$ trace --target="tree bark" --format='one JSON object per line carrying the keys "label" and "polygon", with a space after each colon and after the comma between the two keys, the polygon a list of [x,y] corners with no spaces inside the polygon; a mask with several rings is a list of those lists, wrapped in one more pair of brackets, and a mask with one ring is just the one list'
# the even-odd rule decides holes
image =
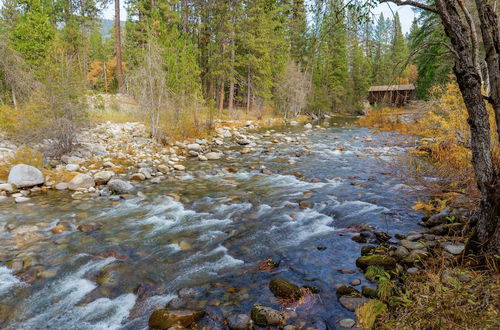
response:
{"label": "tree bark", "polygon": [[229,93],[228,106],[228,110],[229,114],[231,114],[233,110],[234,102],[234,95],[235,85],[234,81],[235,61],[235,36],[234,25],[233,27],[231,39],[231,67],[229,85]]}
{"label": "tree bark", "polygon": [[249,112],[251,109],[251,81],[250,68],[248,68],[247,75],[247,98],[246,113],[250,113]]}
{"label": "tree bark", "polygon": [[115,46],[117,70],[116,75],[117,73],[118,92],[121,93],[123,92],[123,69],[122,65],[121,46],[121,35],[120,12],[120,4],[119,0],[115,0]]}
{"label": "tree bark", "polygon": [[223,78],[220,78],[219,93],[218,102],[219,100],[218,108],[219,116],[221,115],[224,107],[225,91],[224,86],[225,88],[225,82]]}

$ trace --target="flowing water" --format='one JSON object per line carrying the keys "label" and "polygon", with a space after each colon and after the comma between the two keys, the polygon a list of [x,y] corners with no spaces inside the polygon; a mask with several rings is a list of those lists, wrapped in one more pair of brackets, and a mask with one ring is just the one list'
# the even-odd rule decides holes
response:
{"label": "flowing water", "polygon": [[[248,313],[255,302],[282,309],[268,289],[269,280],[277,276],[301,285],[312,285],[322,290],[313,300],[295,308],[289,322],[295,324],[325,323],[333,330],[339,319],[354,316],[339,305],[335,295],[335,286],[359,278],[366,284],[361,272],[342,274],[339,269],[354,269],[360,246],[351,240],[346,228],[367,223],[382,231],[405,232],[416,229],[419,215],[410,208],[416,200],[404,183],[404,154],[412,139],[392,133],[375,134],[367,129],[350,125],[354,119],[334,119],[326,130],[314,129],[308,133],[301,127],[277,127],[291,137],[302,136],[303,143],[285,142],[271,143],[272,137],[262,137],[263,131],[252,133],[260,138],[261,151],[244,155],[235,152],[242,148],[235,145],[228,148],[235,159],[208,162],[188,161],[186,174],[156,185],[145,183],[140,188],[146,197],[118,201],[110,199],[73,200],[67,193],[54,193],[36,198],[29,204],[2,204],[0,212],[0,227],[37,225],[38,229],[28,242],[16,240],[12,233],[0,230],[0,328],[17,329],[143,329],[152,310],[163,307],[181,288],[196,287],[201,293],[194,302],[197,306],[217,305],[226,313]],[[257,265],[267,257],[279,262],[279,267],[272,272],[261,271]],[[75,227],[82,223],[101,223],[102,229],[90,233],[79,232]],[[49,230],[58,222],[68,223],[73,230],[55,235]],[[11,268],[15,260],[24,262],[24,270],[17,274]],[[264,164],[273,174],[263,174],[258,170]],[[29,280],[29,274],[38,274],[38,278]],[[309,202],[299,207],[300,200]]]}

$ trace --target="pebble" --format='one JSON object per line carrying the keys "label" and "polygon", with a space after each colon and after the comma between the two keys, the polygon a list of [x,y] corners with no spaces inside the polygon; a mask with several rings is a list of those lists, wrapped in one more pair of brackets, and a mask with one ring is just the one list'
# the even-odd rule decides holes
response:
{"label": "pebble", "polygon": [[360,279],[356,279],[352,281],[351,284],[351,285],[356,286],[361,284],[361,280]]}
{"label": "pebble", "polygon": [[445,251],[446,251],[454,255],[458,255],[462,253],[464,251],[465,247],[465,245],[461,244],[449,244],[451,245],[447,245],[444,247]]}

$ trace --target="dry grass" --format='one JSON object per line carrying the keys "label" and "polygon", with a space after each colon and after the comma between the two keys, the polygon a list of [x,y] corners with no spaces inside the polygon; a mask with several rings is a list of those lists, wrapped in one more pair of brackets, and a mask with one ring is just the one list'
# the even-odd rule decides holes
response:
{"label": "dry grass", "polygon": [[[429,260],[425,265],[425,269],[420,274],[408,276],[405,280],[404,291],[397,296],[392,298],[392,305],[379,321],[379,327],[385,329],[500,329],[499,309],[500,305],[500,285],[498,273],[493,270],[485,271],[474,271],[471,266],[457,267],[447,266],[445,262],[437,257]],[[446,280],[441,279],[445,271],[454,274]]]}

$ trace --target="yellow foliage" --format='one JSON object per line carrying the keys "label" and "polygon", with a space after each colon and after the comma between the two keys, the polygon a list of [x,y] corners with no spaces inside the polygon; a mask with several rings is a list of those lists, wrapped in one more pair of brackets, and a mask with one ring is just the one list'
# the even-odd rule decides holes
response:
{"label": "yellow foliage", "polygon": [[371,299],[366,303],[359,308],[355,312],[359,325],[364,329],[373,329],[376,321],[379,316],[387,311],[387,307],[384,303],[379,300]]}

